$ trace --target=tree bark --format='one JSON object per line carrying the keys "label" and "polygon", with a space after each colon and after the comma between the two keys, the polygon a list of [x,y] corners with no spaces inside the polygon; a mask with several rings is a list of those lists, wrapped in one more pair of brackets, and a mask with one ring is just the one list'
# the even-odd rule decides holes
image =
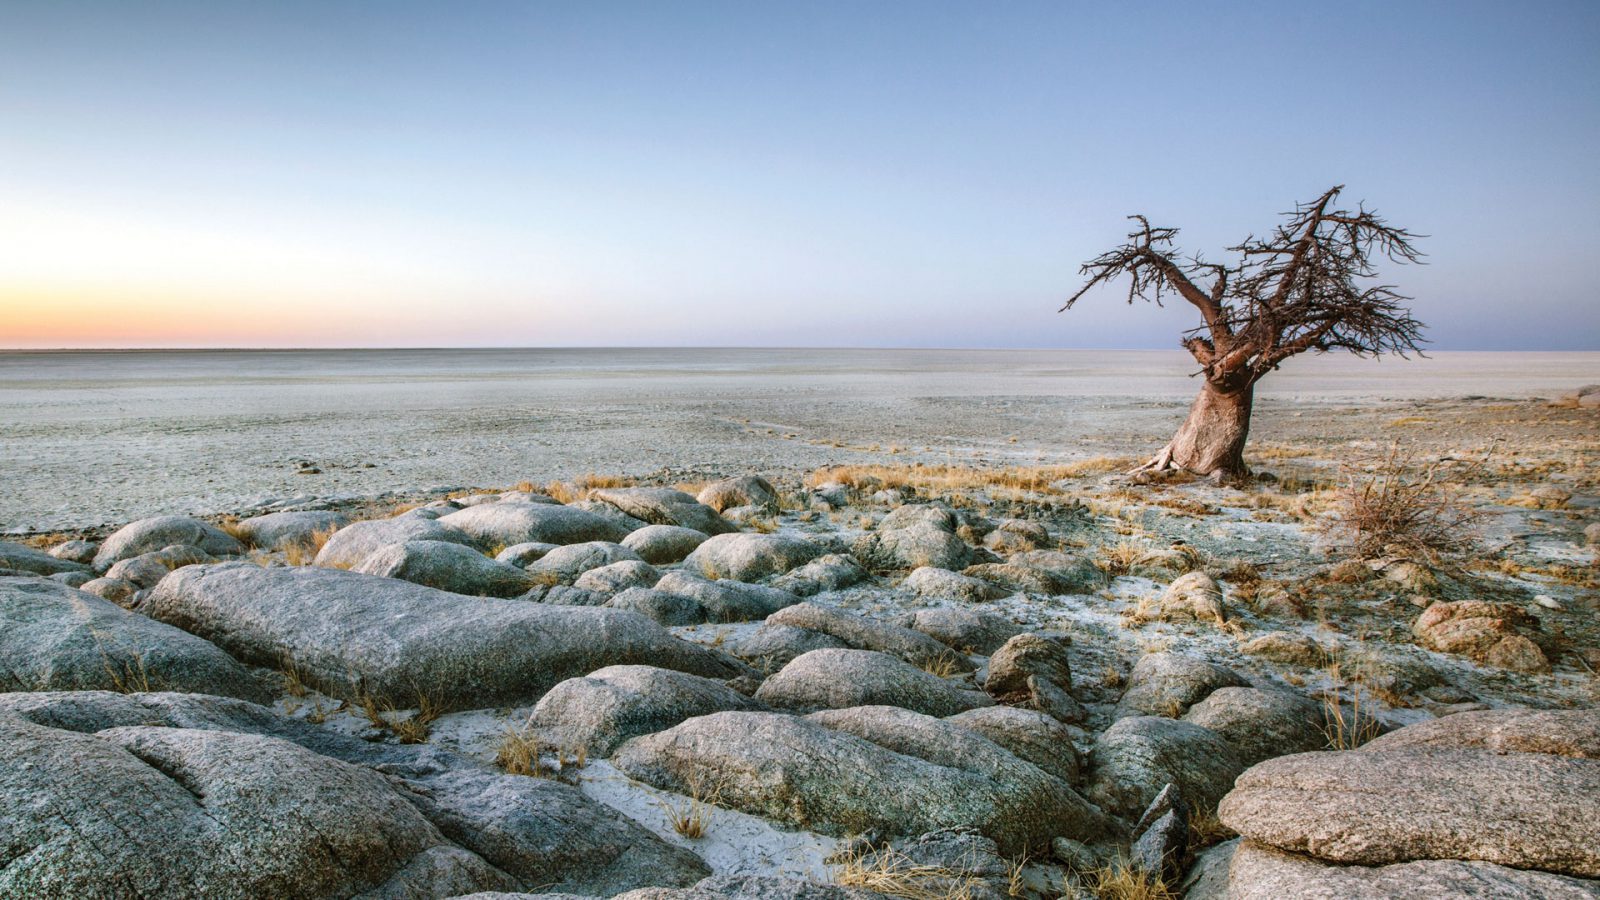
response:
{"label": "tree bark", "polygon": [[1250,473],[1243,460],[1243,450],[1248,435],[1253,397],[1253,384],[1230,390],[1207,381],[1192,405],[1187,418],[1167,446],[1150,461],[1136,471],[1180,469],[1204,476],[1236,479]]}

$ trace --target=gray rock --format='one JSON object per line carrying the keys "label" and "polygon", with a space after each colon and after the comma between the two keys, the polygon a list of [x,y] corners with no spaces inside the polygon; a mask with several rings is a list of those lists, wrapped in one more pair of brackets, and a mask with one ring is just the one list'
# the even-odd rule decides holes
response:
{"label": "gray rock", "polygon": [[[86,540],[75,539],[66,541],[51,548],[47,551],[49,555],[61,560],[87,565],[91,564],[98,549],[98,543]],[[3,548],[7,546],[16,546],[0,542],[0,554],[4,553]]]}
{"label": "gray rock", "polygon": [[710,536],[705,533],[691,528],[672,525],[650,525],[629,534],[621,541],[622,545],[632,550],[646,562],[657,565],[673,564],[682,561]]}
{"label": "gray rock", "polygon": [[1211,730],[1182,721],[1150,716],[1123,718],[1098,737],[1091,751],[1087,797],[1108,812],[1130,819],[1138,816],[1168,783],[1174,784],[1195,810],[1212,810],[1246,768],[1231,745]]}
{"label": "gray rock", "polygon": [[1500,753],[1542,753],[1600,761],[1600,707],[1574,710],[1502,709],[1464,712],[1407,726],[1376,738],[1360,747],[1363,752],[1380,752],[1388,750],[1430,747],[1480,748]]}
{"label": "gray rock", "polygon": [[562,545],[538,542],[524,542],[507,547],[494,556],[497,561],[525,568]]}
{"label": "gray rock", "polygon": [[984,539],[984,546],[999,553],[1011,553],[1035,550],[1045,546],[1050,542],[1048,530],[1044,526],[1034,522],[1014,518],[1000,521]]}
{"label": "gray rock", "polygon": [[1116,710],[1116,717],[1141,716],[1181,716],[1188,708],[1221,687],[1246,687],[1248,683],[1235,672],[1197,658],[1170,652],[1144,654],[1135,664]]}
{"label": "gray rock", "polygon": [[723,712],[691,719],[668,730],[628,741],[612,759],[625,774],[661,788],[687,794],[697,787],[714,792],[720,804],[785,823],[833,834],[879,829],[889,834],[917,834],[953,826],[970,826],[994,840],[1007,855],[1045,846],[1057,835],[1092,836],[1103,828],[1103,820],[1058,780],[996,748],[980,760],[951,759],[950,767],[896,752],[866,740],[796,716],[756,712]]}
{"label": "gray rock", "polygon": [[1129,856],[1133,867],[1157,876],[1167,883],[1175,882],[1181,873],[1188,851],[1190,819],[1190,810],[1175,785],[1167,784],[1141,816],[1132,833],[1134,837]]}
{"label": "gray rock", "polygon": [[1177,887],[1178,894],[1185,900],[1229,900],[1229,867],[1235,852],[1240,844],[1240,840],[1235,838],[1205,849],[1197,854],[1191,867]]}
{"label": "gray rock", "polygon": [[1600,895],[1600,882],[1508,867],[1485,862],[1438,859],[1377,866],[1331,865],[1245,840],[1230,857],[1227,900],[1280,900],[1291,897],[1300,900],[1404,900],[1408,898],[1494,898],[1498,900],[1593,900]]}
{"label": "gray rock", "polygon": [[862,889],[817,883],[788,877],[753,875],[721,875],[707,878],[688,888],[644,888],[616,896],[611,900],[880,900],[884,895]]}
{"label": "gray rock", "polygon": [[807,602],[789,606],[770,615],[766,624],[808,629],[833,636],[849,647],[888,653],[916,666],[944,666],[959,672],[975,670],[971,661],[935,639],[920,632],[886,622],[869,619],[816,603]]}
{"label": "gray rock", "polygon": [[918,521],[903,527],[884,528],[890,522],[887,518],[877,531],[861,536],[852,546],[851,553],[873,570],[889,570],[912,569],[927,566],[946,569],[959,569],[972,562],[973,550],[950,529],[925,521]]}
{"label": "gray rock", "polygon": [[399,516],[388,519],[355,522],[336,531],[317,553],[313,564],[317,566],[348,569],[359,565],[369,556],[385,547],[414,540],[441,541],[464,544],[470,543],[468,537],[458,530],[444,526],[433,520],[409,516]]}
{"label": "gray rock", "polygon": [[928,599],[944,599],[974,602],[997,599],[1008,595],[1006,590],[987,581],[945,569],[929,566],[916,568],[900,585],[918,596]]}
{"label": "gray rock", "polygon": [[619,592],[602,605],[611,608],[636,612],[664,626],[678,626],[704,623],[707,619],[706,610],[699,602],[687,597],[649,588],[633,587]]}
{"label": "gray rock", "polygon": [[1073,730],[1041,712],[1005,706],[994,706],[970,710],[951,716],[945,720],[984,736],[1013,754],[1072,785],[1081,783],[1082,760],[1075,744]]}
{"label": "gray rock", "polygon": [[498,774],[433,746],[375,743],[283,716],[256,704],[199,694],[68,692],[64,693],[0,694],[0,709],[46,727],[91,733],[119,726],[142,725],[259,735],[287,740],[323,756],[379,770],[401,787],[401,796],[415,806],[449,838],[532,887],[548,887],[604,895],[649,884],[690,884],[708,872],[693,853],[671,846],[609,808],[589,799],[575,788],[550,780]]}
{"label": "gray rock", "polygon": [[896,843],[881,850],[870,850],[859,856],[859,864],[867,870],[883,873],[902,873],[907,876],[906,885],[919,896],[957,897],[961,900],[1006,900],[1010,895],[1010,864],[1001,856],[994,841],[969,828],[947,828]]}
{"label": "gray rock", "polygon": [[990,656],[984,689],[996,696],[1029,690],[1028,682],[1029,676],[1038,676],[1064,690],[1070,689],[1072,681],[1067,648],[1070,644],[1070,638],[1064,634],[1031,632],[1015,635]]}
{"label": "gray rock", "polygon": [[1182,719],[1216,732],[1233,746],[1242,762],[1248,766],[1267,759],[1288,754],[1323,750],[1328,743],[1321,706],[1305,697],[1285,690],[1269,690],[1241,687],[1224,687],[1218,689],[1190,708]]}
{"label": "gray rock", "polygon": [[242,666],[213,644],[191,634],[131,612],[101,598],[42,578],[0,579],[0,681],[0,691],[73,690],[128,690],[171,689],[266,700],[267,692]]}
{"label": "gray rock", "polygon": [[861,583],[870,577],[868,572],[849,556],[838,554],[827,554],[786,573],[774,580],[773,586],[800,596],[809,596],[824,592],[840,590]]}
{"label": "gray rock", "polygon": [[778,512],[779,498],[777,491],[767,480],[758,476],[742,476],[714,482],[703,487],[697,497],[697,501],[720,513],[731,508],[749,506],[759,507],[770,513]]}
{"label": "gray rock", "polygon": [[690,571],[714,580],[723,579],[752,582],[779,575],[805,564],[826,552],[824,548],[803,538],[778,534],[739,533],[717,535],[704,542],[686,558],[684,565]]}
{"label": "gray rock", "polygon": [[1054,682],[1038,675],[1029,675],[1026,684],[1029,708],[1046,714],[1064,723],[1075,724],[1084,722],[1088,717],[1088,711],[1073,696]]}
{"label": "gray rock", "polygon": [[141,589],[152,587],[168,574],[170,569],[156,551],[120,560],[108,568],[104,577],[129,582]]}
{"label": "gray rock", "polygon": [[608,595],[566,585],[552,585],[554,586],[536,588],[521,599],[540,601],[553,605],[578,606],[603,606],[608,604],[612,598]]}
{"label": "gray rock", "polygon": [[1021,627],[1008,620],[986,611],[955,608],[934,608],[918,610],[899,619],[896,624],[924,633],[946,645],[962,652],[988,655],[993,653],[1013,637],[1023,632]]}
{"label": "gray rock", "polygon": [[1269,632],[1240,645],[1240,651],[1248,655],[1257,656],[1276,662],[1307,667],[1319,667],[1327,661],[1328,654],[1320,644],[1308,635],[1296,632]]}
{"label": "gray rock", "polygon": [[381,548],[367,557],[352,571],[410,582],[457,594],[473,596],[510,597],[521,595],[534,586],[534,580],[526,571],[510,564],[489,559],[472,547],[444,541],[414,540]]}
{"label": "gray rock", "polygon": [[604,594],[613,594],[631,589],[649,588],[659,581],[661,573],[650,564],[637,560],[624,560],[591,569],[580,575],[574,583],[574,587]]}
{"label": "gray rock", "polygon": [[72,588],[80,588],[92,581],[96,580],[90,572],[61,572],[45,577]]}
{"label": "gray rock", "polygon": [[1032,550],[1013,554],[1007,560],[1007,564],[1025,567],[1049,574],[1056,584],[1064,588],[1064,593],[1090,593],[1099,588],[1106,580],[1103,574],[1087,556],[1054,550]]}
{"label": "gray rock", "polygon": [[452,844],[378,773],[327,758],[280,739],[223,732],[149,727],[119,727],[89,735],[43,727],[10,715],[0,715],[0,735],[7,752],[0,759],[0,820],[8,849],[0,876],[0,896],[202,896],[224,898],[390,896],[438,896],[514,886],[514,881],[476,855]]}
{"label": "gray rock", "polygon": [[125,607],[129,606],[139,587],[131,582],[109,577],[102,577],[93,579],[81,585],[79,589],[85,592]]}
{"label": "gray rock", "polygon": [[89,566],[66,558],[59,558],[49,553],[21,544],[0,540],[0,568],[41,575],[50,575],[65,572],[89,572]]}
{"label": "gray rock", "polygon": [[765,672],[776,671],[807,652],[820,649],[840,649],[849,648],[846,643],[831,635],[807,629],[768,623],[764,623],[757,631],[743,638],[736,638],[728,648],[735,656],[748,661]]}
{"label": "gray rock", "polygon": [[[1066,556],[1054,551],[1034,551],[1014,555],[1011,561],[1000,563],[979,563],[964,569],[962,574],[1001,586],[1008,593],[1026,592],[1053,595],[1092,593],[1104,579],[1086,560],[1069,569],[1053,568],[1059,561],[1054,558]],[[1049,559],[1051,567],[1018,562],[1016,559],[1042,553],[1052,555]]]}
{"label": "gray rock", "polygon": [[597,490],[592,493],[593,499],[610,504],[626,514],[651,524],[674,525],[690,528],[708,535],[724,534],[737,531],[736,527],[721,517],[716,510],[699,502],[692,496],[676,489],[657,487],[635,487]]}
{"label": "gray rock", "polygon": [[239,521],[237,528],[251,546],[271,550],[282,550],[291,545],[312,546],[319,532],[331,533],[350,524],[349,516],[333,511],[285,511],[256,516]]}
{"label": "gray rock", "polygon": [[761,620],[782,609],[800,602],[798,597],[786,591],[768,586],[750,584],[728,579],[712,581],[684,571],[673,571],[665,574],[655,585],[655,589],[697,600],[706,610],[708,621],[729,622]]}
{"label": "gray rock", "polygon": [[796,710],[835,709],[858,706],[896,706],[933,716],[948,716],[969,709],[992,705],[992,701],[980,692],[960,689],[949,682],[884,653],[852,649],[818,649],[801,655],[763,682],[755,697],[777,708]]}
{"label": "gray rock", "polygon": [[566,505],[571,508],[580,509],[597,515],[612,522],[628,533],[646,528],[650,523],[626,514],[613,505],[594,499],[582,499]]}
{"label": "gray rock", "polygon": [[1213,578],[1203,571],[1193,571],[1174,580],[1161,595],[1153,600],[1147,599],[1140,602],[1137,612],[1143,618],[1167,621],[1186,621],[1207,622],[1219,625],[1226,624],[1227,616],[1221,589]]}
{"label": "gray rock", "polygon": [[214,556],[234,555],[243,553],[245,549],[240,542],[214,526],[193,518],[178,516],[161,516],[136,521],[121,528],[103,541],[95,557],[94,566],[99,571],[103,571],[119,560],[175,544],[194,546]]}
{"label": "gray rock", "polygon": [[164,579],[142,606],[145,614],[215,640],[236,657],[255,664],[278,666],[289,656],[309,684],[332,695],[349,697],[363,691],[396,704],[423,693],[442,710],[481,708],[532,702],[561,680],[612,664],[643,662],[714,677],[740,675],[736,666],[719,655],[675,638],[645,618],[625,611],[466,597],[400,581],[336,570],[313,568],[270,568],[237,563],[184,568]]}
{"label": "gray rock", "polygon": [[1468,859],[1592,878],[1600,875],[1600,819],[1593,815],[1593,798],[1600,795],[1600,761],[1535,753],[1498,754],[1487,750],[1425,747],[1364,752],[1324,752],[1281,757],[1258,764],[1243,775],[1218,810],[1222,821],[1247,839],[1335,863],[1371,866],[1425,859]]}
{"label": "gray rock", "polygon": [[562,583],[572,584],[584,572],[624,560],[641,561],[634,551],[618,543],[602,541],[591,541],[566,545],[549,551],[527,567],[528,571],[534,575],[557,580]]}
{"label": "gray rock", "polygon": [[439,524],[464,532],[475,543],[482,547],[537,542],[567,545],[595,541],[618,542],[632,530],[613,519],[570,505],[513,502],[486,504],[465,509],[440,517]]}
{"label": "gray rock", "polygon": [[630,738],[667,729],[690,718],[728,710],[762,710],[764,706],[730,688],[720,681],[644,665],[608,666],[581,678],[564,680],[544,696],[535,707],[529,719],[530,726],[546,743],[573,751],[584,749],[591,757],[604,758]]}

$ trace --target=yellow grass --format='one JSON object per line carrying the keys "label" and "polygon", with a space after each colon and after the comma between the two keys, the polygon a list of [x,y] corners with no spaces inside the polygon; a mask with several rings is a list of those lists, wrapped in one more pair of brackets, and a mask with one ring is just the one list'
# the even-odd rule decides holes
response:
{"label": "yellow grass", "polygon": [[284,548],[286,562],[292,566],[301,566],[310,565],[337,529],[336,526],[331,525],[314,531],[307,542],[293,541]]}
{"label": "yellow grass", "polygon": [[707,790],[704,784],[696,779],[689,783],[690,792],[689,796],[678,802],[671,804],[662,803],[675,832],[687,838],[694,840],[704,837],[710,826],[713,808],[719,792]]}
{"label": "yellow grass", "polygon": [[547,773],[542,766],[540,755],[542,748],[537,738],[527,731],[508,727],[497,749],[496,764],[508,774],[536,777],[544,777]]}
{"label": "yellow grass", "polygon": [[861,888],[904,900],[971,900],[983,885],[976,876],[943,867],[916,864],[902,854],[891,849],[869,854],[854,854],[834,870],[833,880],[841,886]]}
{"label": "yellow grass", "polygon": [[1121,860],[1086,873],[1085,880],[1090,891],[1100,900],[1178,900],[1179,895],[1165,884],[1160,878],[1135,867],[1125,860]]}
{"label": "yellow grass", "polygon": [[1137,459],[1119,457],[1098,457],[1061,465],[989,468],[945,464],[925,465],[848,465],[823,468],[812,472],[805,481],[810,488],[834,481],[855,488],[909,488],[924,492],[966,491],[999,488],[1036,492],[1051,492],[1055,482],[1125,470],[1137,464]]}
{"label": "yellow grass", "polygon": [[552,481],[545,485],[543,493],[564,504],[588,499],[595,490],[628,487],[634,486],[637,482],[635,478],[619,475],[603,475],[589,473],[568,481]]}

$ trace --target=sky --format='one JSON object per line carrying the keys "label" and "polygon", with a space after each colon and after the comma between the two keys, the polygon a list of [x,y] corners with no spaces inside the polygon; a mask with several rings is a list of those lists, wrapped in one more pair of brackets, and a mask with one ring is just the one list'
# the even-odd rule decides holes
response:
{"label": "sky", "polygon": [[1194,310],[1126,305],[1124,292],[1106,288],[1059,315],[1083,261],[1121,241],[1130,212],[1182,229],[1180,246],[1213,256],[1334,183],[1425,238],[1428,265],[1384,271],[1414,302],[1436,349],[1600,349],[1600,303],[1594,274],[1600,217],[1600,2],[1342,2],[1337,4],[848,2],[437,3],[12,0],[0,6],[0,347],[783,346],[1173,348]]}

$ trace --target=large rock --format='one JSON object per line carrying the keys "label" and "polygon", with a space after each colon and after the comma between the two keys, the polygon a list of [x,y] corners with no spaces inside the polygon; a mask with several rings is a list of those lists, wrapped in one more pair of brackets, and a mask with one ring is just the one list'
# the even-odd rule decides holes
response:
{"label": "large rock", "polygon": [[604,896],[643,885],[689,884],[707,874],[707,868],[693,853],[673,846],[570,786],[552,780],[500,774],[429,744],[409,745],[372,742],[278,714],[253,703],[196,694],[150,693],[125,695],[105,692],[0,693],[0,714],[9,712],[40,726],[90,733],[121,726],[142,725],[259,735],[289,741],[320,755],[381,771],[403,789],[400,795],[415,806],[450,839],[518,879],[526,888],[567,890]]}
{"label": "large rock", "polygon": [[356,522],[337,530],[317,553],[313,564],[317,566],[348,569],[358,566],[369,556],[385,547],[414,540],[441,541],[465,544],[469,542],[468,537],[458,530],[444,526],[434,520],[407,515],[386,519]]}
{"label": "large rock", "polygon": [[1328,656],[1327,650],[1309,635],[1297,632],[1268,632],[1240,645],[1240,652],[1281,663],[1309,667],[1319,667],[1326,663]]}
{"label": "large rock", "polygon": [[0,569],[5,569],[42,575],[49,575],[66,572],[90,572],[90,566],[55,556],[28,546],[12,542],[0,541]]}
{"label": "large rock", "polygon": [[929,566],[924,566],[913,570],[902,583],[902,587],[923,598],[956,600],[970,602],[998,599],[1007,595],[1007,591],[996,584],[946,569]]}
{"label": "large rock", "polygon": [[766,624],[802,628],[830,635],[852,648],[888,653],[917,666],[945,665],[955,671],[972,671],[975,667],[971,661],[932,637],[912,629],[855,615],[815,603],[807,602],[789,606],[770,615]]}
{"label": "large rock", "polygon": [[715,680],[645,665],[609,666],[583,677],[564,680],[542,698],[527,721],[545,743],[573,751],[581,749],[596,758],[608,757],[624,740],[660,731],[693,717],[729,710],[759,710],[765,707]]}
{"label": "large rock", "polygon": [[1429,747],[1481,748],[1499,753],[1541,753],[1595,760],[1600,760],[1600,707],[1575,710],[1500,709],[1464,712],[1407,726],[1376,738],[1359,748],[1366,752]]}
{"label": "large rock", "polygon": [[1232,855],[1226,888],[1228,900],[1405,900],[1409,898],[1494,898],[1498,900],[1592,900],[1600,896],[1600,882],[1502,866],[1485,862],[1439,859],[1376,866],[1332,865],[1246,840]]}
{"label": "large rock", "polygon": [[1128,678],[1128,683],[1116,709],[1116,717],[1141,716],[1181,716],[1188,708],[1221,687],[1245,687],[1248,682],[1231,670],[1196,658],[1173,652],[1158,652],[1144,655],[1136,663]]}
{"label": "large rock", "polygon": [[633,589],[647,589],[656,584],[661,578],[661,572],[647,563],[637,560],[623,560],[583,572],[573,583],[574,588],[610,595]]}
{"label": "large rock", "polygon": [[319,532],[331,533],[350,524],[350,519],[343,514],[332,511],[284,511],[247,518],[237,523],[237,529],[251,546],[271,550],[280,550],[292,545],[312,546]]}
{"label": "large rock", "polygon": [[141,589],[151,588],[169,573],[170,569],[157,550],[120,560],[108,568],[103,577],[129,582]]}
{"label": "large rock", "polygon": [[556,580],[561,583],[570,584],[587,571],[621,561],[640,561],[638,554],[622,544],[604,541],[591,541],[561,546],[547,552],[527,567],[528,571],[538,577]]}
{"label": "large rock", "polygon": [[630,533],[620,543],[634,552],[646,562],[656,565],[674,564],[683,560],[710,536],[705,533],[689,528],[673,525],[651,525]]}
{"label": "large rock", "polygon": [[877,531],[862,536],[852,546],[851,553],[870,568],[876,570],[914,569],[925,566],[946,569],[959,569],[972,562],[973,549],[956,535],[953,528],[946,528],[927,521],[919,521],[904,527],[885,529],[882,524]]}
{"label": "large rock", "polygon": [[693,529],[709,535],[723,534],[737,531],[737,527],[722,518],[715,509],[701,503],[692,496],[676,489],[656,487],[635,487],[631,488],[603,489],[593,491],[592,498],[611,505],[628,515],[651,524],[680,526]]}
{"label": "large rock", "polygon": [[1015,635],[990,656],[984,688],[991,694],[1000,695],[1027,691],[1029,676],[1037,676],[1064,690],[1071,688],[1071,672],[1067,648],[1070,644],[1070,638],[1063,634],[1029,632]]}
{"label": "large rock", "polygon": [[1021,627],[995,614],[980,610],[941,607],[918,610],[901,618],[896,624],[921,632],[962,653],[992,654],[1010,639],[1023,632]]}
{"label": "large rock", "polygon": [[757,698],[775,707],[798,710],[833,709],[857,706],[896,706],[938,717],[949,716],[968,709],[991,705],[993,701],[981,692],[964,690],[941,678],[884,653],[853,649],[818,649],[801,655],[766,680],[757,691]]}
{"label": "large rock", "polygon": [[633,529],[611,518],[571,506],[524,502],[499,502],[470,507],[444,516],[437,520],[441,525],[462,531],[481,547],[536,542],[566,545],[594,541],[619,542]]}
{"label": "large rock", "polygon": [[656,590],[691,598],[705,608],[708,622],[733,622],[761,620],[784,608],[800,602],[798,597],[788,592],[768,586],[750,584],[734,580],[710,580],[684,571],[672,571],[665,574],[654,586]]}
{"label": "large rock", "polygon": [[779,498],[777,491],[767,480],[758,476],[741,476],[714,482],[703,487],[696,498],[700,503],[710,507],[719,513],[732,508],[751,506],[760,508],[770,513],[778,512]]}
{"label": "large rock", "polygon": [[831,552],[780,576],[772,582],[774,586],[801,596],[811,596],[819,593],[842,590],[870,579],[870,574],[850,556]]}
{"label": "large rock", "polygon": [[481,708],[532,702],[561,680],[613,664],[647,663],[714,677],[733,677],[738,668],[721,656],[675,638],[642,616],[624,611],[465,597],[405,582],[327,568],[265,568],[239,563],[182,568],[161,582],[142,607],[145,614],[214,640],[242,661],[275,666],[290,657],[306,681],[332,695],[352,696],[364,691],[402,706],[424,694],[440,709]]}
{"label": "large rock", "polygon": [[1533,637],[1541,637],[1536,618],[1516,606],[1469,600],[1454,602],[1437,602],[1428,607],[1414,624],[1413,631],[1425,647],[1441,652],[1460,654],[1489,665],[1525,672],[1538,673],[1550,671],[1548,659]]}
{"label": "large rock", "polygon": [[820,649],[846,649],[849,645],[835,637],[821,632],[781,625],[764,624],[752,634],[732,640],[728,647],[730,652],[766,673],[775,672],[805,653]]}
{"label": "large rock", "polygon": [[[92,563],[99,546],[93,541],[74,539],[53,546],[47,551],[49,555],[57,559],[88,565]],[[21,568],[21,567],[0,563],[0,566],[12,568]],[[0,547],[18,545],[10,545],[0,542]]]}
{"label": "large rock", "polygon": [[1090,770],[1087,797],[1107,811],[1131,820],[1138,817],[1168,783],[1174,784],[1195,810],[1213,809],[1246,767],[1232,746],[1216,733],[1191,723],[1149,715],[1121,719],[1098,737],[1090,754]]}
{"label": "large rock", "polygon": [[371,554],[353,569],[357,572],[407,581],[462,595],[500,597],[514,597],[527,592],[535,583],[529,573],[515,566],[489,559],[473,547],[444,541],[416,540],[384,547]]}
{"label": "large rock", "polygon": [[685,559],[685,568],[707,578],[754,582],[792,570],[824,554],[825,548],[802,538],[779,534],[737,533],[716,535],[702,544]]}
{"label": "large rock", "polygon": [[1227,617],[1221,587],[1204,571],[1193,571],[1174,580],[1158,598],[1142,600],[1137,609],[1138,615],[1143,618],[1167,621],[1191,621],[1211,623],[1220,626],[1226,623]]}
{"label": "large rock", "polygon": [[103,541],[95,557],[94,565],[97,570],[103,571],[119,560],[172,545],[184,545],[196,547],[214,556],[242,554],[245,549],[239,541],[214,526],[193,518],[178,516],[161,516],[136,521],[121,528]]}
{"label": "large rock", "polygon": [[630,776],[665,789],[685,793],[710,790],[720,804],[796,826],[836,834],[878,830],[891,834],[915,835],[950,826],[970,825],[994,840],[1007,855],[1048,846],[1050,839],[1061,834],[1087,836],[1099,830],[1100,820],[1062,782],[1015,758],[998,768],[994,755],[976,761],[947,757],[951,765],[936,764],[799,717],[761,712],[724,712],[691,719],[671,729],[629,741],[614,755],[613,764]]}
{"label": "large rock", "polygon": [[[611,597],[603,605],[610,608],[636,612],[664,626],[678,626],[700,624],[707,620],[706,610],[699,602],[690,598],[649,588],[631,587]],[[595,571],[604,572],[605,568]]]}
{"label": "large rock", "polygon": [[1500,754],[1480,749],[1425,748],[1297,754],[1268,760],[1245,772],[1219,807],[1221,821],[1250,840],[1335,863],[1372,866],[1426,859],[1466,859],[1592,878],[1600,876],[1600,817],[1594,816],[1594,798],[1600,795],[1600,761],[1535,753]]}
{"label": "large rock", "polygon": [[0,691],[75,690],[180,690],[266,700],[266,690],[246,669],[212,643],[173,627],[130,612],[106,600],[43,578],[0,578]]}
{"label": "large rock", "polygon": [[0,717],[0,840],[7,849],[0,867],[0,895],[11,897],[210,897],[223,898],[391,896],[438,896],[515,886],[514,879],[449,841],[378,773],[318,755],[286,741],[253,735],[152,727],[119,727],[89,735],[43,727],[8,714]]}
{"label": "large rock", "polygon": [[1277,756],[1324,749],[1328,743],[1321,706],[1305,697],[1285,690],[1267,690],[1243,687],[1221,687],[1189,709],[1182,720],[1210,729],[1220,735],[1232,745],[1246,766]]}
{"label": "large rock", "polygon": [[1082,760],[1074,742],[1073,730],[1044,713],[1007,706],[995,706],[970,710],[948,717],[947,721],[980,734],[1024,760],[1072,785],[1080,783]]}

